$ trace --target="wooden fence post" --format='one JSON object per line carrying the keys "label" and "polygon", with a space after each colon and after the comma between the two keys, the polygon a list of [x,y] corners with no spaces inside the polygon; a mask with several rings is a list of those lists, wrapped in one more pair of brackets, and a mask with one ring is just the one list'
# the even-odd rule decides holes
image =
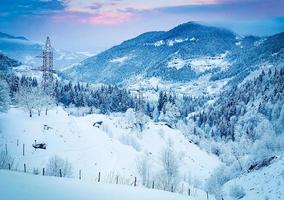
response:
{"label": "wooden fence post", "polygon": [[42,175],[45,176],[45,168],[43,168],[42,171]]}
{"label": "wooden fence post", "polygon": [[60,168],[59,173],[60,177],[62,177],[62,170]]}
{"label": "wooden fence post", "polygon": [[23,157],[25,154],[25,144],[23,144]]}
{"label": "wooden fence post", "polygon": [[9,162],[8,167],[8,169],[11,170],[11,164]]}
{"label": "wooden fence post", "polygon": [[208,191],[206,191],[207,199],[208,200],[209,200],[209,196]]}
{"label": "wooden fence post", "polygon": [[98,176],[98,182],[100,182],[101,177],[101,173],[99,171]]}
{"label": "wooden fence post", "polygon": [[190,196],[190,187],[188,190],[188,196]]}
{"label": "wooden fence post", "polygon": [[173,192],[173,185],[171,185],[171,192]]}
{"label": "wooden fence post", "polygon": [[26,164],[24,164],[24,173],[26,173]]}
{"label": "wooden fence post", "polygon": [[116,176],[116,184],[118,184],[118,178],[120,177]]}
{"label": "wooden fence post", "polygon": [[79,180],[81,180],[81,169],[79,169]]}
{"label": "wooden fence post", "polygon": [[17,146],[19,146],[19,140],[17,138]]}
{"label": "wooden fence post", "polygon": [[7,156],[8,153],[7,144],[5,144],[5,150]]}
{"label": "wooden fence post", "polygon": [[134,187],[136,187],[137,183],[137,178],[135,176],[134,183]]}
{"label": "wooden fence post", "polygon": [[154,180],[152,183],[152,189],[154,189],[155,185]]}

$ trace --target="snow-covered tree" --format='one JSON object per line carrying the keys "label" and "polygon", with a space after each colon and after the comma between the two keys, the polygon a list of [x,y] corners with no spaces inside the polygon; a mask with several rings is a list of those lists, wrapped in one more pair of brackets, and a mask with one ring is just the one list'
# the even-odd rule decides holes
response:
{"label": "snow-covered tree", "polygon": [[245,191],[243,187],[239,185],[235,185],[231,187],[230,190],[230,196],[234,199],[241,199],[246,195]]}
{"label": "snow-covered tree", "polygon": [[159,94],[158,104],[157,107],[159,112],[161,112],[163,107],[164,107],[164,105],[167,101],[167,94],[162,92],[162,90]]}
{"label": "snow-covered tree", "polygon": [[10,99],[9,93],[8,86],[6,82],[6,81],[0,79],[0,112],[4,112],[7,111],[8,107],[9,107]]}
{"label": "snow-covered tree", "polygon": [[58,156],[54,156],[50,158],[47,164],[46,170],[46,174],[50,176],[55,176],[60,177],[58,176],[67,177],[72,177],[73,175],[73,168],[71,163],[67,160],[65,160],[63,159]]}
{"label": "snow-covered tree", "polygon": [[138,174],[139,174],[142,179],[142,184],[147,187],[151,186],[150,185],[150,174],[151,164],[148,156],[147,155],[143,155],[143,156],[138,158],[137,161],[136,166]]}
{"label": "snow-covered tree", "polygon": [[179,175],[179,164],[177,156],[175,151],[174,150],[173,145],[171,141],[169,141],[166,147],[162,150],[161,154],[162,170],[160,176],[161,183],[164,190],[171,191],[175,191],[178,186],[180,178]]}
{"label": "snow-covered tree", "polygon": [[278,109],[280,110],[278,119],[277,120],[275,124],[275,127],[277,134],[284,134],[284,99],[282,102],[282,108]]}
{"label": "snow-covered tree", "polygon": [[154,111],[153,112],[153,119],[156,123],[159,119],[160,113],[158,109],[158,107],[155,107]]}
{"label": "snow-covered tree", "polygon": [[18,92],[16,93],[15,98],[15,99],[18,104],[19,105],[25,108],[28,112],[30,117],[32,117],[34,108],[36,107],[36,103],[37,95],[36,91],[33,87],[27,86],[23,86],[21,87],[20,87]]}
{"label": "snow-covered tree", "polygon": [[140,131],[141,133],[144,129],[145,123],[146,125],[149,120],[150,120],[148,116],[145,115],[142,111],[138,111],[136,112],[132,109],[128,109],[126,113],[127,120],[130,126]]}
{"label": "snow-covered tree", "polygon": [[10,167],[11,169],[14,163],[14,160],[8,153],[3,150],[1,151],[0,152],[0,169],[8,169]]}
{"label": "snow-covered tree", "polygon": [[176,105],[176,104],[169,102],[167,102],[164,106],[160,115],[160,119],[161,121],[165,121],[171,124],[172,125],[174,125],[179,119],[181,115],[177,106]]}
{"label": "snow-covered tree", "polygon": [[45,115],[47,115],[48,110],[55,105],[55,100],[53,96],[49,94],[48,94],[44,91],[42,87],[34,87],[33,90],[35,92],[36,96],[34,100],[35,101],[34,104],[35,105],[34,107],[37,111],[39,117],[41,114],[42,110],[45,110]]}

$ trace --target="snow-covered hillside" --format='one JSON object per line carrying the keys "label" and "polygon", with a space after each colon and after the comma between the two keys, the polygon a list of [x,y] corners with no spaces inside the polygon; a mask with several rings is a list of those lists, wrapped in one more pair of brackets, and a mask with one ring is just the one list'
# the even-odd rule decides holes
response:
{"label": "snow-covered hillside", "polygon": [[113,200],[121,199],[122,200],[155,200],[159,199],[168,200],[197,200],[203,197],[191,197],[158,190],[145,189],[119,185],[113,185],[82,181],[73,179],[63,178],[36,176],[15,172],[0,170],[0,188],[1,200],[29,200],[33,199],[50,200],[60,199],[73,200]]}
{"label": "snow-covered hillside", "polygon": [[204,26],[193,22],[189,22],[178,26],[166,32],[150,32],[142,34],[135,38],[125,41],[119,45],[113,47],[95,56],[91,57],[72,67],[64,71],[61,75],[76,80],[97,83],[101,82],[105,83],[118,84],[128,80],[129,77],[142,76],[146,78],[157,77],[165,81],[182,82],[188,82],[196,79],[200,76],[214,71],[218,72],[229,68],[231,61],[231,54],[239,47],[236,47],[236,35],[231,31],[219,28]]}
{"label": "snow-covered hillside", "polygon": [[[170,142],[178,158],[180,176],[185,184],[189,184],[196,186],[201,187],[209,177],[215,168],[220,165],[219,159],[215,156],[207,154],[194,144],[189,142],[179,131],[162,124],[149,121],[146,125],[145,130],[141,132],[133,129],[133,121],[135,117],[128,112],[125,114],[111,114],[110,116],[99,114],[94,114],[85,116],[77,117],[70,115],[60,107],[58,107],[49,112],[47,116],[35,116],[31,118],[22,110],[18,108],[11,108],[8,113],[0,115],[0,124],[2,132],[0,134],[0,148],[4,150],[6,143],[8,148],[8,152],[15,158],[15,166],[21,171],[25,162],[29,171],[45,167],[50,157],[56,155],[69,160],[74,165],[74,174],[75,178],[81,168],[84,180],[93,180],[97,178],[99,171],[104,182],[110,182],[111,177],[115,177],[117,175],[127,183],[133,182],[135,176],[140,177],[137,173],[137,165],[138,159],[145,158],[149,161],[151,181],[156,179],[155,174],[158,174],[161,167],[161,152]],[[32,146],[35,141],[39,142],[43,142],[47,144],[47,150],[35,150]],[[25,144],[25,156],[22,155],[22,145]],[[101,125],[92,126],[94,123],[102,121]],[[142,181],[139,177],[138,183]]]}
{"label": "snow-covered hillside", "polygon": [[241,199],[246,200],[259,199],[284,200],[284,161],[283,157],[274,160],[272,164],[268,166],[239,177],[235,179],[231,180],[224,185],[223,188],[224,199],[228,200]]}
{"label": "snow-covered hillside", "polygon": [[92,83],[103,83],[123,85],[125,82],[129,82],[129,78],[133,80],[132,84],[136,84],[136,76],[146,79],[156,78],[173,83],[184,83],[190,85],[192,81],[198,80],[201,76],[210,75],[210,81],[233,79],[232,84],[237,84],[252,72],[264,64],[273,64],[276,66],[283,66],[283,42],[284,34],[282,33],[267,37],[261,37],[252,36],[242,37],[232,31],[220,28],[206,26],[192,22],[189,22],[178,26],[168,31],[162,32],[149,32],[142,34],[135,38],[128,40],[101,53],[95,56],[88,58],[77,65],[75,65],[63,71],[61,75],[66,78],[73,80],[77,80]]}
{"label": "snow-covered hillside", "polygon": [[224,53],[217,56],[209,57],[211,56],[203,57],[191,58],[186,60],[180,59],[182,58],[175,57],[171,60],[168,63],[168,67],[171,68],[175,68],[178,70],[184,67],[188,66],[192,68],[196,73],[200,73],[205,72],[208,70],[218,69],[222,69],[223,70],[228,68],[230,64],[226,59],[226,55],[229,53],[227,52]]}
{"label": "snow-covered hillside", "polygon": [[204,75],[195,80],[193,80],[187,83],[176,83],[164,81],[159,78],[155,77],[149,78],[149,79],[139,76],[134,77],[128,80],[125,84],[129,90],[134,92],[143,91],[143,95],[147,98],[154,101],[158,99],[158,90],[164,91],[168,91],[173,92],[179,95],[188,95],[193,97],[206,96],[215,96],[219,94],[230,79],[225,79],[213,81],[210,80],[211,75]]}

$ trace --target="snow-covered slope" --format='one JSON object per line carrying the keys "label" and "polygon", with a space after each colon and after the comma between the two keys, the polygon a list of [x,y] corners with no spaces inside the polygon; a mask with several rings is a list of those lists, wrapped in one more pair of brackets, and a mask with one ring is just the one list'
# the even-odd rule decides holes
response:
{"label": "snow-covered slope", "polygon": [[224,199],[229,200],[239,199],[246,200],[258,199],[261,200],[271,199],[272,200],[284,200],[284,161],[283,156],[272,163],[272,164],[268,166],[239,177],[228,182],[223,186]]}
{"label": "snow-covered slope", "polygon": [[64,71],[63,76],[77,80],[95,83],[99,82],[110,83],[121,83],[125,81],[130,77],[142,75],[145,77],[158,77],[165,81],[186,82],[196,79],[200,76],[210,72],[223,70],[229,67],[231,61],[230,56],[231,51],[240,48],[235,45],[237,40],[236,34],[228,30],[220,28],[204,26],[193,22],[189,22],[178,26],[166,32],[151,32],[145,33],[135,38],[126,41],[93,57],[88,58],[78,65]]}
{"label": "snow-covered slope", "polygon": [[[208,77],[209,81],[205,82],[201,81],[197,89],[198,95],[208,95],[218,93],[227,83],[232,85],[240,83],[243,80],[252,72],[259,69],[263,65],[283,66],[284,54],[284,33],[280,33],[275,35],[263,38],[252,36],[240,37],[237,34],[225,29],[205,26],[191,22],[178,26],[166,32],[148,32],[126,41],[84,61],[65,70],[61,74],[64,78],[92,83],[102,83],[115,84],[133,87],[137,86],[137,79],[140,78],[147,81],[155,79],[160,81],[162,87],[172,84],[178,84],[178,87],[189,88],[196,88],[194,84],[199,82],[200,77]],[[217,85],[218,89],[213,92],[209,92],[205,91],[208,84],[213,85]],[[191,89],[186,90],[187,94],[191,94]]]}
{"label": "snow-covered slope", "polygon": [[[174,149],[178,158],[180,175],[184,181],[190,180],[191,183],[202,187],[203,183],[207,180],[214,169],[220,165],[220,161],[216,156],[210,155],[203,151],[197,146],[189,142],[178,130],[172,129],[165,125],[155,123],[150,121],[147,123],[144,131],[140,132],[133,130],[133,124],[129,121],[133,120],[133,116],[128,116],[125,114],[113,114],[109,116],[99,114],[95,114],[79,117],[68,115],[61,107],[51,110],[47,116],[35,116],[31,119],[23,110],[16,108],[10,109],[8,113],[0,115],[0,126],[2,131],[0,134],[0,148],[4,149],[7,143],[9,153],[15,158],[16,166],[21,170],[25,162],[29,171],[33,171],[33,169],[41,169],[46,166],[48,159],[52,156],[57,155],[63,158],[67,158],[73,164],[75,177],[81,168],[83,175],[83,179],[90,180],[95,180],[100,171],[102,175],[102,179],[108,182],[111,176],[118,175],[127,182],[132,182],[134,176],[138,176],[136,167],[138,158],[146,157],[151,164],[151,179],[155,179],[155,175],[158,174],[161,168],[161,153],[168,143],[170,142]],[[48,145],[46,150],[34,150],[32,146],[36,139],[37,142],[44,142]],[[103,121],[102,125],[94,128],[93,124],[99,121]],[[22,155],[22,145],[25,144],[25,156]],[[17,146],[17,139],[20,144]],[[140,177],[137,182],[141,182]]]}
{"label": "snow-covered slope", "polygon": [[58,199],[65,200],[126,200],[155,200],[159,199],[166,200],[194,200],[201,199],[201,197],[191,197],[158,190],[153,190],[127,186],[103,184],[91,182],[87,182],[73,179],[37,176],[22,173],[0,170],[0,196],[1,200],[29,200],[33,199],[48,200],[54,200]]}
{"label": "snow-covered slope", "polygon": [[16,67],[20,65],[21,64],[17,61],[6,56],[1,53],[0,54],[0,73],[2,72],[6,72],[12,70],[14,66],[15,67]]}
{"label": "snow-covered slope", "polygon": [[158,90],[167,91],[171,91],[177,94],[182,95],[189,95],[193,97],[197,97],[205,95],[210,96],[215,96],[219,94],[223,87],[227,84],[230,79],[229,78],[215,81],[210,80],[211,75],[207,74],[199,77],[199,78],[191,81],[187,83],[183,83],[164,81],[157,77],[145,78],[141,76],[137,76],[130,79],[125,83],[125,87],[127,87],[130,91],[137,92],[142,91],[144,96],[151,100],[157,100],[159,95]]}

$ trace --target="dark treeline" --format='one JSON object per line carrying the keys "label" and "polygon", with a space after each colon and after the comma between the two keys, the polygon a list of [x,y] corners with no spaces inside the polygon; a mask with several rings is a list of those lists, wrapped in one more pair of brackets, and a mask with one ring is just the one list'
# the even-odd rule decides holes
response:
{"label": "dark treeline", "polygon": [[[134,95],[128,90],[111,85],[103,85],[98,87],[94,87],[88,84],[69,82],[56,80],[53,85],[51,92],[54,97],[57,104],[61,104],[66,107],[72,106],[79,107],[88,107],[96,109],[101,113],[106,114],[113,112],[126,112],[130,107],[137,111],[139,110],[157,121],[161,120],[162,122],[165,118],[161,119],[160,115],[170,115],[174,111],[179,113],[176,116],[177,120],[187,117],[188,113],[194,112],[209,99],[205,97],[195,98],[188,96],[177,97],[174,93],[168,93],[160,90],[158,102],[154,102],[150,100],[140,99],[139,95]],[[18,91],[23,87],[40,87],[41,83],[35,78],[24,76],[19,77],[13,74],[6,77],[10,90],[10,96],[13,98]],[[170,104],[174,110],[169,110],[168,108]]]}

